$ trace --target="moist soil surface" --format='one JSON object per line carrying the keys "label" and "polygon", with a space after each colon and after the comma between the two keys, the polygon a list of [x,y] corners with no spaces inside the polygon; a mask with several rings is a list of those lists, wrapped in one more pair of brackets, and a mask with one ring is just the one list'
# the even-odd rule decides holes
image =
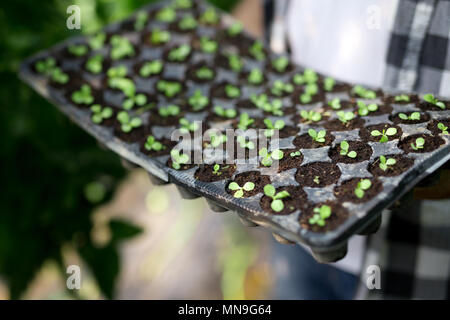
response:
{"label": "moist soil surface", "polygon": [[284,186],[276,189],[276,193],[283,191],[287,191],[290,195],[290,196],[282,199],[284,205],[284,209],[278,213],[271,208],[272,198],[265,195],[261,197],[260,204],[261,208],[265,211],[277,215],[286,215],[291,213],[299,209],[304,208],[307,201],[307,195],[301,187],[289,186]]}
{"label": "moist soil surface", "polygon": [[371,133],[373,130],[377,130],[381,132],[388,129],[389,128],[393,127],[397,129],[397,133],[396,134],[392,136],[388,136],[389,141],[395,140],[400,138],[403,132],[401,128],[398,126],[391,124],[385,123],[381,123],[383,124],[371,125],[360,129],[359,134],[360,136],[364,141],[379,142],[381,138],[381,136],[372,136]]}
{"label": "moist soil surface", "polygon": [[220,168],[217,173],[213,173],[214,171],[214,165],[201,165],[195,173],[195,178],[201,181],[206,182],[213,182],[222,180],[226,179],[230,179],[236,170],[236,165],[230,164],[219,164]]}
{"label": "moist soil surface", "polygon": [[146,137],[148,132],[148,129],[143,123],[140,127],[132,129],[133,130],[127,133],[126,133],[121,130],[121,125],[119,121],[115,121],[114,124],[114,135],[121,140],[128,143],[132,143],[140,141],[142,137]]}
{"label": "moist soil surface", "polygon": [[307,133],[301,135],[296,137],[293,141],[293,143],[297,148],[304,149],[312,149],[319,148],[331,145],[335,138],[333,135],[328,132],[327,132],[325,136],[325,142],[322,143],[314,141],[311,136]]}
{"label": "moist soil surface", "polygon": [[446,130],[450,135],[450,118],[446,118],[448,119],[434,120],[427,125],[427,129],[431,131],[433,135],[441,135],[443,134],[441,129],[438,128],[438,124],[441,123],[446,127],[447,127],[447,130]]}
{"label": "moist soil surface", "polygon": [[295,180],[301,184],[299,185],[315,188],[320,188],[336,183],[339,179],[341,175],[341,172],[338,166],[332,163],[328,162],[314,162],[302,166],[298,169],[295,175]]}
{"label": "moist soil surface", "polygon": [[147,140],[147,137],[146,137],[140,140],[140,151],[145,154],[152,157],[155,157],[169,154],[171,149],[178,143],[176,142],[166,138],[158,139],[156,140],[158,141],[162,143],[162,144],[165,148],[162,150],[157,151],[153,150],[148,150],[145,148],[145,144]]}
{"label": "moist soil surface", "polygon": [[[398,147],[407,153],[425,153],[433,151],[440,147],[440,145],[444,144],[445,142],[443,139],[437,136],[434,137],[430,135],[426,134],[415,134],[405,138],[399,142]],[[417,138],[421,138],[425,139],[425,143],[422,149],[414,150],[411,144],[415,143]]]}
{"label": "moist soil surface", "polygon": [[[347,219],[349,215],[348,211],[342,206],[338,203],[329,201],[327,202],[315,204],[309,203],[307,207],[300,215],[299,221],[302,228],[313,231],[314,232],[321,233],[333,230],[335,229]],[[319,208],[323,205],[327,205],[331,207],[332,215],[324,221],[327,223],[322,227],[316,224],[309,224],[309,219],[312,218],[315,213],[314,210],[315,208]]]}
{"label": "moist soil surface", "polygon": [[[341,183],[341,185],[334,187],[334,193],[336,198],[343,202],[362,203],[367,202],[381,192],[383,188],[382,182],[375,178],[365,177],[367,178],[353,178],[345,181]],[[364,195],[362,198],[358,198],[355,194],[355,190],[358,183],[363,179],[369,179],[372,184],[369,189],[364,191]]]}
{"label": "moist soil surface", "polygon": [[394,165],[390,166],[384,171],[379,166],[380,162],[379,157],[373,162],[368,165],[368,170],[371,174],[375,176],[383,176],[390,177],[397,176],[408,170],[414,163],[414,159],[404,156],[400,154],[392,154],[386,155],[386,159],[392,158],[396,160],[396,162]]}
{"label": "moist soil surface", "polygon": [[349,157],[346,155],[340,155],[341,150],[340,143],[334,147],[330,149],[329,153],[329,157],[331,158],[333,162],[350,163],[356,163],[364,161],[369,160],[373,152],[371,147],[367,144],[359,141],[347,141],[349,145],[348,152],[355,151],[358,155],[354,158]]}
{"label": "moist soil surface", "polygon": [[228,187],[229,183],[233,181],[237,183],[241,188],[247,182],[253,182],[255,185],[254,189],[250,191],[244,191],[244,198],[253,196],[259,193],[263,192],[263,188],[265,185],[270,183],[270,177],[265,175],[261,175],[261,173],[257,171],[249,171],[236,175],[235,179],[231,181],[227,184],[226,189],[227,193],[234,195],[235,191],[230,190]]}
{"label": "moist soil surface", "polygon": [[440,111],[449,110],[450,108],[450,102],[445,103],[446,108],[444,109],[442,109],[436,106],[435,105],[425,101],[421,101],[423,102],[419,102],[417,105],[421,110],[426,111]]}

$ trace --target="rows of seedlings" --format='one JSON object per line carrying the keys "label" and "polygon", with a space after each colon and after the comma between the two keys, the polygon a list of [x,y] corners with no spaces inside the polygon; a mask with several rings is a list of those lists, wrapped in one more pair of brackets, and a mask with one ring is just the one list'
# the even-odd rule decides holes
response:
{"label": "rows of seedlings", "polygon": [[[62,98],[62,104],[83,114],[83,120],[101,128],[131,150],[162,166],[180,183],[192,187],[195,192],[209,197],[223,205],[267,218],[282,228],[305,239],[312,233],[327,233],[339,227],[351,216],[357,221],[378,204],[394,198],[393,192],[406,175],[437,153],[442,157],[448,154],[450,118],[450,102],[442,101],[431,94],[422,95],[406,94],[391,95],[359,85],[351,85],[296,66],[286,57],[272,54],[259,40],[255,40],[243,31],[242,26],[200,1],[176,0],[169,4],[161,3],[136,13],[133,17],[93,35],[74,39],[32,59],[29,64],[31,80],[43,80],[50,93]],[[194,135],[212,128],[218,129],[207,136],[202,136],[189,152],[180,151],[170,137],[174,130]],[[214,155],[207,163],[195,164],[196,148],[213,151]],[[241,134],[236,137],[227,135],[227,129],[239,130],[260,129],[254,138]],[[254,164],[243,163],[241,158],[254,160]]]}

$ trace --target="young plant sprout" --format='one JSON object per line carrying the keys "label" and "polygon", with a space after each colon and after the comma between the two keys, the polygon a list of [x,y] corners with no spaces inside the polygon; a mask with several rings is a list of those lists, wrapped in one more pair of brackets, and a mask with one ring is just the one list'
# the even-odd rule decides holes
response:
{"label": "young plant sprout", "polygon": [[141,126],[142,122],[140,118],[138,117],[130,117],[130,116],[127,111],[122,111],[117,114],[117,119],[121,125],[121,128],[122,132],[127,133],[131,132],[132,130]]}
{"label": "young plant sprout", "polygon": [[295,157],[301,156],[301,151],[294,151],[296,152],[291,152],[290,155],[290,157],[294,158]]}
{"label": "young plant sprout", "polygon": [[388,170],[389,169],[394,165],[396,164],[396,159],[392,158],[388,158],[388,160],[385,156],[381,155],[379,158],[380,162],[379,164],[379,168],[384,171]]}
{"label": "young plant sprout", "polygon": [[416,139],[414,143],[411,143],[411,148],[416,151],[420,150],[418,149],[423,149],[425,144],[425,139],[421,137],[420,137]]}
{"label": "young plant sprout", "polygon": [[281,56],[272,61],[272,66],[277,72],[281,73],[285,72],[287,68],[289,65],[289,61],[287,57]]}
{"label": "young plant sprout", "polygon": [[372,184],[370,180],[368,179],[362,179],[358,182],[357,186],[354,191],[355,195],[359,198],[363,198],[366,190],[370,189],[370,188]]}
{"label": "young plant sprout", "polygon": [[331,216],[332,212],[331,207],[327,205],[322,205],[321,207],[317,207],[313,209],[314,214],[313,215],[308,221],[310,225],[315,225],[315,224],[321,227],[325,226],[326,224],[326,220]]}
{"label": "young plant sprout", "polygon": [[135,32],[136,31],[142,31],[144,28],[148,20],[148,16],[147,12],[143,11],[139,11],[136,15],[136,19],[134,25]]}
{"label": "young plant sprout", "polygon": [[111,118],[113,116],[113,112],[112,108],[108,107],[103,107],[99,104],[95,104],[90,107],[90,108],[93,114],[92,113],[91,119],[94,123],[99,124],[103,122],[103,120]]}
{"label": "young plant sprout", "polygon": [[316,142],[323,143],[325,142],[326,131],[324,130],[322,130],[318,131],[318,132],[313,129],[309,129],[308,132],[309,136]]}
{"label": "young plant sprout", "polygon": [[388,136],[393,136],[397,133],[397,129],[393,127],[391,127],[385,130],[384,128],[381,133],[379,130],[372,130],[371,132],[371,136],[376,137],[381,136],[379,142],[384,143],[388,141],[389,140]]}
{"label": "young plant sprout", "polygon": [[374,103],[367,104],[362,101],[357,101],[359,115],[364,116],[368,115],[371,112],[378,110],[378,105]]}
{"label": "young plant sprout", "polygon": [[227,30],[227,34],[232,37],[234,37],[242,33],[243,28],[242,24],[238,22],[234,22]]}
{"label": "young plant sprout", "polygon": [[126,76],[128,72],[127,67],[124,65],[120,65],[118,66],[109,68],[107,72],[108,79],[109,78],[122,78]]}
{"label": "young plant sprout", "polygon": [[103,67],[102,64],[104,57],[100,54],[96,54],[88,59],[86,63],[86,69],[90,72],[94,74],[98,74],[102,72]]}
{"label": "young plant sprout", "polygon": [[260,61],[264,60],[266,57],[266,56],[263,49],[264,49],[262,42],[257,40],[253,44],[250,48],[249,51],[250,55],[257,60]]}
{"label": "young plant sprout", "polygon": [[200,17],[199,19],[201,23],[213,25],[218,23],[219,22],[219,18],[215,9],[211,8],[207,8]]}
{"label": "young plant sprout", "polygon": [[242,113],[240,116],[238,126],[239,129],[243,130],[247,130],[249,127],[249,126],[253,124],[255,120],[250,118],[249,114],[247,113]]}
{"label": "young plant sprout", "polygon": [[189,97],[188,102],[194,111],[199,111],[205,108],[209,103],[209,99],[208,97],[203,95],[201,91],[202,90],[197,89],[194,93],[194,94]]}
{"label": "young plant sprout", "polygon": [[256,185],[252,182],[246,182],[241,188],[236,182],[232,182],[228,185],[228,189],[232,191],[235,191],[233,195],[236,198],[242,198],[244,194],[244,191],[248,191],[247,192],[254,190],[255,186]]}
{"label": "young plant sprout", "polygon": [[413,112],[408,116],[407,114],[403,113],[401,113],[398,115],[400,119],[405,120],[415,121],[420,120],[421,114],[420,116],[420,112]]}
{"label": "young plant sprout", "polygon": [[189,122],[186,118],[181,118],[179,121],[180,127],[180,131],[183,135],[184,134],[191,132],[194,132],[199,129],[199,125],[198,122]]}
{"label": "young plant sprout", "polygon": [[172,168],[176,170],[179,170],[181,167],[181,165],[186,164],[189,162],[189,156],[186,154],[181,153],[180,150],[176,149],[172,149],[170,153],[172,162]]}
{"label": "young plant sprout", "polygon": [[160,60],[156,60],[148,62],[147,62],[143,64],[139,71],[139,75],[142,77],[151,77],[149,76],[160,74],[163,68],[163,62]]}
{"label": "young plant sprout", "polygon": [[227,142],[227,136],[223,134],[214,134],[216,133],[212,134],[211,133],[209,146],[216,148],[222,145]]}
{"label": "young plant sprout", "polygon": [[399,94],[401,95],[397,95],[394,97],[394,101],[397,102],[410,102],[410,97],[408,95],[404,94]]}
{"label": "young plant sprout", "polygon": [[50,75],[52,71],[56,66],[56,60],[52,57],[48,57],[48,58],[38,61],[35,65],[35,67],[38,73],[44,74],[48,76],[49,75]]}
{"label": "young plant sprout", "polygon": [[334,87],[336,82],[333,78],[329,77],[326,77],[324,80],[323,87],[324,85],[324,90],[329,92],[333,90]]}
{"label": "young plant sprout", "polygon": [[171,7],[167,6],[158,11],[156,15],[156,19],[160,21],[170,23],[176,20],[176,11]]}
{"label": "young plant sprout", "polygon": [[354,119],[355,117],[354,113],[349,111],[347,112],[343,111],[339,111],[335,114],[337,115],[339,120],[345,125],[350,121]]}
{"label": "young plant sprout", "polygon": [[294,84],[298,85],[309,84],[314,84],[317,82],[318,78],[318,77],[315,71],[311,69],[307,68],[303,73],[304,74],[298,74],[294,75],[293,80]]}
{"label": "young plant sprout", "polygon": [[302,118],[309,122],[317,122],[321,120],[322,118],[321,113],[317,112],[313,110],[308,111],[304,110],[301,110],[300,115]]}
{"label": "young plant sprout", "polygon": [[141,94],[137,94],[129,96],[127,99],[125,99],[122,105],[122,107],[126,110],[131,110],[135,105],[139,106],[143,107],[142,106],[146,105],[147,101],[147,98],[145,94],[139,93]]}
{"label": "young plant sprout", "polygon": [[352,88],[352,93],[362,98],[367,99],[375,99],[376,97],[376,92],[365,88],[359,85],[357,85]]}
{"label": "young plant sprout", "polygon": [[159,108],[158,110],[158,114],[162,117],[165,118],[171,116],[178,116],[180,113],[180,107],[176,105],[167,105],[169,106]]}
{"label": "young plant sprout", "polygon": [[189,14],[184,17],[179,21],[178,26],[180,29],[184,31],[191,30],[195,29],[197,26],[197,21],[193,16]]}
{"label": "young plant sprout", "polygon": [[230,69],[236,72],[240,72],[242,70],[243,66],[243,62],[239,55],[235,54],[230,54],[228,57],[228,61]]}
{"label": "young plant sprout", "polygon": [[435,98],[433,94],[425,94],[423,97],[424,100],[429,103],[434,105],[439,108],[443,110],[447,108],[446,107],[445,104],[441,101],[440,101],[436,98]]}
{"label": "young plant sprout", "polygon": [[127,97],[131,97],[135,95],[136,89],[134,82],[131,79],[127,78],[114,78],[116,77],[108,79],[108,86],[114,89],[117,89],[123,92]]}
{"label": "young plant sprout", "polygon": [[264,77],[262,73],[259,69],[252,69],[249,73],[247,79],[250,84],[254,85],[258,85],[262,83],[264,79]]}
{"label": "young plant sprout", "polygon": [[313,180],[315,184],[316,183],[317,185],[320,184],[320,176],[315,176]]}
{"label": "young plant sprout", "polygon": [[84,56],[88,51],[88,47],[85,45],[79,44],[81,45],[77,45],[73,44],[75,45],[69,45],[68,47],[68,51],[73,55],[79,57]]}
{"label": "young plant sprout", "polygon": [[317,94],[318,92],[318,85],[315,83],[308,83],[305,87],[304,92],[300,95],[300,99],[299,99],[301,103],[306,104],[310,103],[312,100],[313,96]]}
{"label": "young plant sprout", "polygon": [[227,84],[225,87],[225,92],[227,97],[230,98],[237,98],[239,97],[241,93],[239,88],[233,85]]}
{"label": "young plant sprout", "polygon": [[157,89],[165,94],[166,97],[171,98],[172,98],[182,91],[182,86],[179,82],[173,81],[159,80],[157,84]]}
{"label": "young plant sprout", "polygon": [[357,152],[353,151],[349,151],[349,146],[348,142],[344,140],[340,144],[340,155],[348,156],[350,158],[356,158],[357,154]]}
{"label": "young plant sprout", "polygon": [[183,9],[188,9],[192,7],[192,1],[190,0],[175,0],[173,4],[176,8]]}
{"label": "young plant sprout", "polygon": [[442,131],[440,132],[444,135],[449,135],[448,127],[446,126],[442,123],[438,123],[437,126],[438,129]]}
{"label": "young plant sprout", "polygon": [[285,126],[285,122],[282,120],[277,120],[273,123],[270,119],[267,118],[263,120],[263,121],[267,128],[266,130],[265,128],[264,135],[267,137],[272,137],[274,134],[276,129],[277,130],[282,130]]}
{"label": "young plant sprout", "polygon": [[281,149],[276,149],[271,152],[268,151],[267,148],[263,148],[259,150],[258,154],[262,157],[261,162],[262,165],[268,167],[272,165],[273,164],[273,160],[280,160],[284,157],[284,153]]}
{"label": "young plant sprout", "polygon": [[237,116],[237,111],[234,109],[226,109],[220,106],[215,106],[213,110],[216,115],[223,118],[231,119]]}
{"label": "young plant sprout", "polygon": [[133,46],[130,41],[126,38],[118,35],[113,35],[110,41],[111,45],[110,56],[112,60],[117,60],[122,59],[127,57],[131,57],[135,55],[135,51]]}
{"label": "young plant sprout", "polygon": [[239,143],[240,148],[245,149],[253,150],[255,147],[254,142],[252,141],[246,141],[246,140],[244,136],[238,136],[236,139],[237,143]]}
{"label": "young plant sprout", "polygon": [[169,42],[171,37],[169,32],[164,30],[161,30],[157,28],[155,28],[152,32],[150,36],[150,42],[155,45],[159,45]]}
{"label": "young plant sprout", "polygon": [[218,43],[215,41],[207,37],[202,37],[201,36],[200,41],[201,50],[206,53],[214,53],[217,51],[218,47]]}
{"label": "young plant sprout", "polygon": [[165,149],[165,147],[161,142],[157,141],[155,137],[151,135],[147,137],[147,139],[144,146],[146,150],[151,151],[160,151]]}
{"label": "young plant sprout", "polygon": [[91,92],[91,88],[88,84],[83,84],[79,90],[72,93],[71,97],[73,102],[77,103],[78,104],[85,104],[87,105],[93,103],[94,99]]}
{"label": "young plant sprout", "polygon": [[191,48],[189,45],[185,44],[183,44],[169,51],[168,58],[170,61],[181,62],[185,61],[191,52]]}
{"label": "young plant sprout", "polygon": [[290,83],[284,83],[284,82],[280,80],[275,80],[271,89],[271,93],[276,96],[281,97],[279,96],[283,96],[284,93],[292,93],[294,89],[293,85]]}
{"label": "young plant sprout", "polygon": [[283,199],[291,196],[290,195],[289,192],[285,190],[282,191],[277,193],[275,188],[273,185],[269,184],[264,186],[263,190],[265,195],[271,198],[272,200],[271,205],[271,209],[275,211],[276,212],[281,212],[284,208],[284,204],[282,200]]}
{"label": "young plant sprout", "polygon": [[[223,172],[220,171],[221,169],[219,164],[215,164],[213,167],[213,169],[212,174],[215,175],[220,176]],[[223,167],[222,168],[222,169],[226,169],[230,167],[227,165]]]}
{"label": "young plant sprout", "polygon": [[92,50],[98,50],[102,48],[106,39],[106,34],[101,32],[94,35],[89,38],[88,43]]}
{"label": "young plant sprout", "polygon": [[340,98],[336,98],[332,99],[332,100],[328,102],[328,104],[332,109],[337,110],[341,109],[341,107],[342,107]]}
{"label": "young plant sprout", "polygon": [[55,67],[52,71],[52,72],[50,76],[51,80],[57,83],[64,84],[66,84],[69,80],[69,76],[60,69],[61,68]]}
{"label": "young plant sprout", "polygon": [[212,80],[214,77],[214,71],[210,68],[206,66],[203,66],[196,70],[196,77],[202,80]]}

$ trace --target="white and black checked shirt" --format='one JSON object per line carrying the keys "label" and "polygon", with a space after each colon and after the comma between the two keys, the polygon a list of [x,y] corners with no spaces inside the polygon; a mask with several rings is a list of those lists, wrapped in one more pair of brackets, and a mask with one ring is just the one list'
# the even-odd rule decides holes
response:
{"label": "white and black checked shirt", "polygon": [[[381,229],[375,234],[369,237],[358,298],[387,299],[450,299],[450,200],[430,201],[413,200],[411,195],[401,206],[383,213],[383,223]],[[388,48],[383,87],[389,90],[400,90],[409,92],[430,93],[450,98],[450,0],[399,0],[395,19]],[[364,271],[368,265],[379,265],[381,272],[381,290],[368,290],[365,284],[367,276]],[[266,30],[271,30],[274,7],[274,0],[266,0],[264,4]],[[288,7],[287,0],[283,4]]]}

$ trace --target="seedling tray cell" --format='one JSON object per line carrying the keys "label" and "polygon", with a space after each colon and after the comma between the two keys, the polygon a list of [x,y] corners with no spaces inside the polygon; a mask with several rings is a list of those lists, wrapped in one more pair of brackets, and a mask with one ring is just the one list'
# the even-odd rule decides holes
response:
{"label": "seedling tray cell", "polygon": [[[284,72],[277,72],[273,62],[280,58],[265,47],[259,49],[253,38],[244,31],[230,37],[229,26],[237,26],[231,17],[216,10],[219,20],[217,24],[206,24],[204,14],[210,6],[201,1],[194,1],[191,8],[176,8],[174,22],[161,21],[161,17],[171,20],[171,11],[160,14],[167,2],[156,3],[138,11],[148,13],[143,29],[135,30],[136,15],[104,28],[101,34],[105,35],[104,44],[97,47],[91,46],[92,36],[73,37],[26,60],[20,67],[21,78],[101,143],[127,160],[145,169],[156,183],[175,183],[186,198],[205,197],[215,211],[233,210],[248,225],[261,225],[287,240],[305,244],[312,249],[320,261],[335,260],[345,255],[347,239],[354,234],[374,231],[379,224],[381,212],[450,158],[450,139],[438,125],[450,127],[450,103],[440,99],[428,103],[430,96],[406,95],[409,101],[403,101],[398,93],[364,88],[337,81],[329,88],[329,79],[288,62]],[[231,167],[219,167],[224,176],[210,176],[215,160],[199,165],[181,165],[178,171],[173,166],[168,152],[177,143],[169,141],[172,131],[178,127],[180,118],[203,121],[203,128],[234,128],[244,112],[256,121],[249,127],[266,129],[265,119],[284,121],[285,127],[280,131],[279,145],[285,154],[279,163],[283,171],[271,170],[259,164],[239,164],[235,158]],[[128,94],[113,88],[105,71],[124,65],[128,74],[115,77],[133,80],[136,93]],[[263,187],[270,182],[278,193],[286,189],[290,195],[282,201],[287,206],[277,213],[270,208],[271,200],[263,193]],[[128,112],[130,119],[138,118],[142,124],[126,133],[117,118],[131,96],[135,105]],[[282,114],[254,105],[254,96],[265,94],[273,108],[273,99],[280,99]],[[93,123],[93,103],[111,107],[113,116],[104,118],[100,124]],[[330,206],[333,212],[322,227],[310,220],[322,205]],[[199,91],[210,99],[206,107],[195,110],[188,100]],[[166,151],[151,152],[144,148],[149,134],[165,145]],[[189,45],[191,51],[183,61],[168,61],[174,49]],[[191,15],[197,19],[197,28],[187,32],[180,30],[179,21]],[[155,30],[170,32],[170,40],[162,44],[151,43],[149,39]],[[236,190],[230,190],[230,183],[237,182],[240,188],[248,181],[256,183],[253,190],[241,190],[243,197],[234,197]],[[126,38],[133,46],[134,52],[115,60],[110,57],[113,48],[126,51]],[[88,70],[86,64],[96,55],[102,58],[102,69],[96,73]],[[205,52],[201,46],[204,36],[214,41],[218,47],[215,53]],[[158,110],[174,104],[180,108],[172,118],[162,116]],[[86,84],[90,87],[92,100],[86,94],[76,101],[72,94]],[[370,179],[371,185],[359,199],[355,193],[362,179]],[[254,68],[260,69],[261,82],[252,86],[247,80]],[[213,74],[213,79],[199,79],[197,71],[206,65]],[[384,172],[380,166],[380,155],[397,161]],[[144,63],[162,60],[162,66],[149,66],[150,76],[141,74]],[[236,114],[227,117],[214,111],[218,104],[225,109],[234,109]],[[229,69],[232,54],[242,63],[240,71]],[[326,130],[323,142],[315,141],[311,137],[322,130]],[[87,47],[87,53],[78,56],[71,53],[81,46]],[[66,83],[61,83],[60,70],[70,78]],[[253,50],[266,56],[259,60],[252,56]],[[236,86],[241,91],[234,96],[229,84]],[[177,83],[171,87],[167,83],[159,88],[161,80]],[[342,140],[348,143],[347,154],[343,153]],[[424,138],[425,145],[417,145],[417,138]],[[387,142],[381,143],[384,129],[386,133]],[[375,137],[372,130],[378,130],[381,135]],[[351,157],[350,151],[356,151],[357,157]],[[138,105],[143,95],[147,101]],[[122,46],[114,47],[116,42],[122,41]],[[86,106],[79,103],[87,98]],[[167,93],[177,87],[180,91]]]}

